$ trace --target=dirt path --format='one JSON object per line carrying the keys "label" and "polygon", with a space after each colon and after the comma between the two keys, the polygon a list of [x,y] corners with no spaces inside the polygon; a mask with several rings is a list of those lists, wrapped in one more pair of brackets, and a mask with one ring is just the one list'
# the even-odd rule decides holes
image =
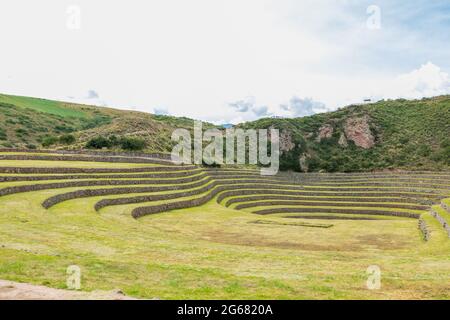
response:
{"label": "dirt path", "polygon": [[0,280],[0,300],[133,300],[135,299],[122,294],[119,290],[107,291],[98,291],[88,292],[57,289],[36,285]]}

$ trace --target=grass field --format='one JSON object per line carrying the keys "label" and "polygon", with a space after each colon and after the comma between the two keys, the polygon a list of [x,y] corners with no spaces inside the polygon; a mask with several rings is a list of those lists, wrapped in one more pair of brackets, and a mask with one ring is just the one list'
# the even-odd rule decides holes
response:
{"label": "grass field", "polygon": [[17,106],[24,108],[30,108],[36,111],[47,113],[63,117],[87,118],[87,114],[78,109],[72,108],[62,102],[55,101],[51,100],[41,99],[19,96],[6,95],[0,94],[0,102],[11,104]]}
{"label": "grass field", "polygon": [[[19,281],[59,288],[66,288],[66,267],[76,264],[82,269],[82,290],[113,289],[120,288],[128,295],[141,298],[184,299],[409,299],[450,299],[450,239],[441,224],[426,210],[398,208],[368,208],[369,201],[357,193],[380,193],[371,198],[384,198],[393,193],[410,194],[408,199],[392,196],[393,200],[379,203],[414,205],[429,196],[435,205],[439,205],[441,199],[450,198],[450,189],[440,189],[439,184],[449,185],[449,180],[437,181],[429,195],[430,188],[410,187],[415,190],[406,191],[404,186],[390,186],[384,191],[376,185],[363,187],[374,191],[344,191],[362,203],[354,207],[340,206],[349,212],[324,213],[329,205],[315,206],[317,213],[302,213],[317,219],[290,218],[300,213],[252,214],[257,209],[278,208],[278,204],[235,210],[236,203],[226,207],[225,201],[243,197],[244,182],[238,195],[229,195],[217,203],[217,195],[203,205],[144,216],[134,220],[130,214],[132,209],[144,205],[154,205],[202,197],[207,191],[170,200],[158,200],[112,205],[96,211],[94,205],[102,199],[132,198],[142,193],[114,194],[77,198],[60,202],[46,210],[42,206],[43,201],[58,194],[84,189],[113,188],[109,187],[75,187],[15,193],[0,197],[0,279]],[[134,168],[142,166],[136,164],[63,161],[38,162],[31,160],[4,162],[0,166],[31,167],[112,168]],[[284,196],[289,193],[322,192],[318,195],[307,195],[319,199],[337,191],[321,186],[327,190],[308,191],[324,181],[306,183],[308,188],[294,190],[295,183],[282,183]],[[393,211],[419,214],[425,220],[431,234],[429,241],[424,241],[416,219],[388,215]],[[369,290],[366,286],[367,268],[372,265],[379,266],[382,273],[380,290]],[[226,175],[235,175],[231,170],[207,173],[216,181],[227,180]],[[354,208],[366,210],[385,210],[385,216],[350,212]],[[424,173],[423,177],[409,176],[411,186],[418,181],[434,180]],[[152,191],[144,195],[165,195],[179,191]],[[311,206],[298,204],[282,206],[306,209]],[[350,179],[345,176],[322,176],[326,179]],[[365,217],[373,220],[346,220],[342,218]],[[10,186],[12,182],[0,182],[0,188]],[[320,215],[333,216],[332,220],[320,219]],[[22,182],[18,185],[43,183],[34,181]],[[256,201],[242,198],[240,204]],[[245,177],[230,180],[245,182]],[[2,174],[7,178],[16,174]],[[261,186],[269,185],[261,180]],[[43,174],[33,173],[30,177]]]}

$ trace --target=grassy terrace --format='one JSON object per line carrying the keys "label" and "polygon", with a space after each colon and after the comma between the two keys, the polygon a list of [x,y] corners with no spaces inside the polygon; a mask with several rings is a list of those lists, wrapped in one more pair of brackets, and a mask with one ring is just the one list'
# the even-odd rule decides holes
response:
{"label": "grassy terrace", "polygon": [[158,166],[160,165],[145,163],[116,163],[94,162],[72,161],[50,161],[28,160],[0,160],[0,167],[16,167],[39,168],[55,167],[62,168],[126,168],[149,167]]}
{"label": "grassy terrace", "polygon": [[[0,278],[61,288],[65,287],[67,266],[75,264],[82,268],[82,290],[121,288],[126,294],[138,297],[170,299],[175,298],[201,299],[225,298],[274,299],[355,298],[393,299],[450,298],[450,239],[442,223],[431,214],[432,208],[450,223],[450,215],[440,203],[450,205],[449,173],[375,174],[366,177],[361,174],[337,175],[320,174],[302,175],[303,179],[286,180],[286,176],[274,177],[259,177],[259,171],[238,168],[208,170],[181,167],[170,170],[157,164],[72,161],[0,160],[0,167],[106,169],[160,168],[155,171],[104,173],[0,173],[0,177],[49,177],[48,180],[0,182],[0,188],[57,183],[117,180],[126,184],[110,185],[92,185],[46,189],[9,194],[0,197]],[[153,214],[134,219],[130,213],[136,208],[189,202],[211,196],[209,201],[192,207]],[[425,242],[416,218],[367,214],[366,210],[420,214],[432,236]],[[366,268],[371,265],[379,265],[382,271],[382,289],[369,291],[365,285],[367,279]],[[45,200],[71,192],[83,192],[46,209],[42,205]],[[132,199],[137,202],[105,206],[96,212],[95,205],[105,199]],[[276,208],[300,210],[305,207],[309,212],[282,212],[256,216],[255,211]],[[236,210],[242,204],[255,204],[268,203]],[[113,194],[116,188],[127,191],[123,194]],[[103,196],[83,191],[102,191]],[[172,198],[151,201],[166,196]],[[412,208],[423,205],[421,210]],[[339,209],[332,213],[327,209]]]}

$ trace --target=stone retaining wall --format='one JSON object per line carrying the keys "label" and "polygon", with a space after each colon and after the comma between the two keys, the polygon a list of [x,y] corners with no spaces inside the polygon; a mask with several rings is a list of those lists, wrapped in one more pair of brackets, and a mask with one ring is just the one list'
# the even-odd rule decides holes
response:
{"label": "stone retaining wall", "polygon": [[445,186],[445,185],[434,184],[418,183],[411,183],[391,182],[360,182],[362,183],[344,184],[345,185],[339,184],[307,184],[312,186],[329,187],[355,187],[376,186],[393,187],[414,188],[424,188],[433,189],[446,190],[450,190],[450,185]]}
{"label": "stone retaining wall", "polygon": [[167,160],[171,160],[171,154],[159,153],[153,153],[131,152],[119,152],[105,151],[83,150],[85,149],[77,150],[60,150],[38,149],[29,149],[7,148],[0,148],[0,152],[7,152],[30,153],[50,153],[63,154],[61,155],[68,154],[70,155],[75,154],[82,154],[100,156],[113,156],[136,157],[143,157],[163,159]]}
{"label": "stone retaining wall", "polygon": [[123,163],[141,163],[167,165],[167,166],[174,165],[174,163],[170,161],[158,159],[146,158],[121,157],[103,156],[94,156],[88,155],[84,156],[74,155],[67,156],[61,155],[24,155],[14,154],[10,155],[0,154],[0,160],[21,160],[26,161],[26,160],[49,161],[70,161],[93,162]]}
{"label": "stone retaining wall", "polygon": [[450,237],[450,226],[446,220],[437,212],[434,210],[433,210],[430,212],[433,217],[436,218],[445,230],[447,232],[449,239]]}
{"label": "stone retaining wall", "polygon": [[[234,188],[245,188],[242,184],[247,183],[252,184],[261,183],[257,180],[244,180],[239,182],[231,181],[214,181],[215,188],[213,189],[207,194],[199,198],[158,205],[151,206],[147,206],[135,208],[132,212],[132,217],[137,218],[150,214],[158,213],[176,209],[188,208],[202,205],[214,198],[218,194],[223,191],[227,191]],[[248,188],[257,187],[262,187],[255,185],[249,185]],[[280,188],[282,186],[274,186]]]}
{"label": "stone retaining wall", "polygon": [[[194,184],[166,186],[162,187],[147,187],[141,188],[137,187],[123,188],[94,189],[80,190],[56,195],[46,199],[42,205],[46,208],[49,208],[54,205],[61,202],[78,198],[98,196],[132,193],[157,192],[172,190],[179,190],[199,187],[211,181],[214,181],[214,186],[225,185],[229,185],[229,189],[235,188],[247,183],[257,183],[260,181],[250,180],[246,180],[244,179],[238,182],[234,181],[215,181],[210,177],[203,178],[203,179]],[[121,204],[126,203],[127,200],[113,200],[118,202],[121,201]],[[64,182],[60,184],[66,186],[69,182]],[[132,197],[128,199],[132,199],[130,203],[135,203]],[[109,181],[104,181],[107,186]],[[163,180],[159,184],[165,183]],[[97,183],[102,181],[93,181]],[[59,187],[63,189],[63,186]],[[43,188],[38,190],[44,190]],[[55,184],[50,185],[54,186]]]}
{"label": "stone retaining wall", "polygon": [[379,218],[361,217],[351,217],[337,216],[317,215],[318,216],[310,215],[296,215],[294,216],[283,216],[283,218],[311,219],[322,220],[366,220],[370,221],[377,220],[383,220]]}
{"label": "stone retaining wall", "polygon": [[376,187],[371,188],[357,187],[353,188],[347,187],[340,187],[332,188],[326,187],[322,188],[316,187],[311,187],[307,186],[306,190],[317,191],[371,191],[382,191],[387,193],[390,192],[400,192],[398,191],[407,192],[416,192],[432,194],[439,194],[444,195],[445,190],[433,189],[434,190],[424,189],[415,188],[401,187],[390,188]]}
{"label": "stone retaining wall", "polygon": [[178,171],[161,173],[145,174],[109,175],[91,175],[93,174],[77,175],[70,174],[68,175],[56,175],[34,176],[0,176],[0,182],[30,181],[60,180],[68,180],[91,179],[121,179],[123,178],[132,179],[159,178],[166,179],[184,177],[197,175],[206,176],[206,173],[202,173],[202,171],[192,170],[190,171]]}
{"label": "stone retaining wall", "polygon": [[156,195],[151,195],[121,198],[109,199],[105,199],[98,201],[95,205],[95,210],[98,211],[103,208],[109,206],[130,204],[137,203],[149,202],[154,201],[168,200],[196,195],[204,193],[214,188],[216,185],[214,182],[204,186],[198,189],[181,192],[174,193],[170,194]]}
{"label": "stone retaining wall", "polygon": [[303,201],[280,201],[274,200],[272,201],[260,201],[249,203],[245,203],[239,204],[233,208],[238,210],[255,207],[263,206],[296,205],[301,206],[334,207],[349,207],[382,208],[404,209],[417,210],[424,210],[428,209],[428,206],[424,206],[416,205],[409,206],[400,204],[386,204],[376,203],[378,204],[370,203],[341,203],[337,202],[333,203],[313,202]]}
{"label": "stone retaining wall", "polygon": [[161,172],[193,170],[198,168],[195,166],[188,166],[184,167],[176,166],[157,166],[155,167],[147,167],[125,168],[74,168],[52,167],[0,167],[0,173],[17,174],[54,174],[87,173],[129,173],[152,172]]}
{"label": "stone retaining wall", "polygon": [[173,191],[186,189],[190,189],[200,187],[211,181],[209,178],[194,183],[183,185],[158,186],[140,187],[124,187],[118,188],[96,189],[88,189],[80,190],[59,194],[46,199],[42,204],[43,207],[47,209],[57,204],[62,202],[79,198],[102,196],[110,195],[129,194],[135,193],[156,192]]}
{"label": "stone retaining wall", "polygon": [[376,210],[365,210],[343,209],[319,208],[272,208],[268,209],[258,210],[251,213],[265,215],[279,213],[330,213],[353,214],[381,215],[388,216],[394,216],[412,218],[419,218],[420,214],[411,213],[403,212],[396,212]]}
{"label": "stone retaining wall", "polygon": [[450,206],[443,202],[441,202],[440,206],[449,213],[450,213]]}
{"label": "stone retaining wall", "polygon": [[[281,191],[279,195],[258,195],[243,197],[239,197],[228,200],[225,204],[226,208],[235,203],[247,202],[252,201],[275,200],[281,200],[304,201],[321,201],[344,202],[351,202],[360,204],[362,202],[373,202],[378,203],[382,202],[401,203],[410,203],[413,205],[418,205],[415,203],[411,203],[411,201],[417,201],[417,199],[407,198],[394,198],[396,199],[388,198],[357,198],[353,197],[341,198],[335,198],[329,197],[325,198],[311,197],[303,197],[301,198],[293,196],[288,196],[284,195]],[[421,205],[419,210],[424,210],[428,208],[428,205]]]}
{"label": "stone retaining wall", "polygon": [[399,197],[403,197],[407,199],[411,199],[423,201],[423,204],[431,204],[442,199],[438,196],[433,194],[428,195],[416,194],[416,196],[410,193],[406,195],[405,193],[395,193],[391,192],[375,193],[358,192],[356,193],[345,193],[335,192],[331,193],[327,192],[326,193],[312,192],[307,191],[299,187],[300,192],[296,191],[278,190],[281,189],[293,189],[283,186],[278,186],[276,189],[271,186],[255,186],[254,190],[245,190],[246,189],[251,189],[246,186],[242,188],[243,190],[229,191],[220,194],[217,199],[220,204],[225,198],[233,196],[248,195],[259,194],[265,192],[269,192],[273,194],[290,195],[299,195],[315,197],[320,196],[331,196],[364,197],[378,197],[376,196],[384,197],[388,196]]}
{"label": "stone retaining wall", "polygon": [[[126,185],[153,184],[168,184],[163,180],[89,180],[85,181],[73,181],[65,182],[49,183],[17,186],[7,187],[0,189],[0,196],[9,195],[17,193],[29,192],[45,190],[76,187],[103,186]],[[189,182],[189,178],[184,180],[179,178],[180,183],[183,182]]]}
{"label": "stone retaining wall", "polygon": [[189,208],[199,206],[204,204],[213,199],[216,194],[221,191],[226,190],[227,186],[219,186],[214,189],[209,193],[201,197],[195,199],[179,201],[175,202],[156,205],[150,206],[139,207],[132,210],[132,217],[136,219],[142,217],[146,215],[152,214],[178,209]]}
{"label": "stone retaining wall", "polygon": [[418,223],[418,227],[422,234],[425,241],[429,241],[429,240],[431,237],[431,233],[429,229],[427,224],[423,218],[420,218]]}

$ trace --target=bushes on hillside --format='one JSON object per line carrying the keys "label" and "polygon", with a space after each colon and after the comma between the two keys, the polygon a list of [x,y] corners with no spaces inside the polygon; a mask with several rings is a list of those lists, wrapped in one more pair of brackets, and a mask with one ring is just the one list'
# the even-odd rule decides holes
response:
{"label": "bushes on hillside", "polygon": [[87,142],[86,147],[90,149],[96,149],[111,148],[112,146],[111,142],[110,140],[106,138],[101,136],[98,136],[91,139]]}
{"label": "bushes on hillside", "polygon": [[124,150],[131,151],[138,151],[143,150],[146,146],[146,142],[142,139],[134,137],[125,137],[119,138],[113,135],[107,138],[100,136],[95,137],[91,139],[87,142],[86,147],[90,149],[100,149],[107,148],[109,149],[115,147],[119,147]]}
{"label": "bushes on hillside", "polygon": [[6,131],[2,128],[0,128],[0,140],[7,140],[7,135]]}
{"label": "bushes on hillside", "polygon": [[75,143],[76,140],[74,136],[70,134],[67,134],[59,137],[59,141],[62,145],[63,144],[69,145]]}
{"label": "bushes on hillside", "polygon": [[47,136],[49,137],[45,137],[42,141],[42,146],[44,147],[48,147],[53,145],[57,143],[58,142],[58,138],[53,136]]}
{"label": "bushes on hillside", "polygon": [[69,134],[68,134],[58,137],[52,136],[48,136],[42,139],[42,146],[45,147],[49,147],[58,143],[68,145],[75,143],[76,139],[73,135]]}
{"label": "bushes on hillside", "polygon": [[141,139],[137,138],[133,138],[132,137],[128,138],[122,138],[121,141],[121,148],[128,151],[139,151],[144,149],[146,145],[145,141]]}

